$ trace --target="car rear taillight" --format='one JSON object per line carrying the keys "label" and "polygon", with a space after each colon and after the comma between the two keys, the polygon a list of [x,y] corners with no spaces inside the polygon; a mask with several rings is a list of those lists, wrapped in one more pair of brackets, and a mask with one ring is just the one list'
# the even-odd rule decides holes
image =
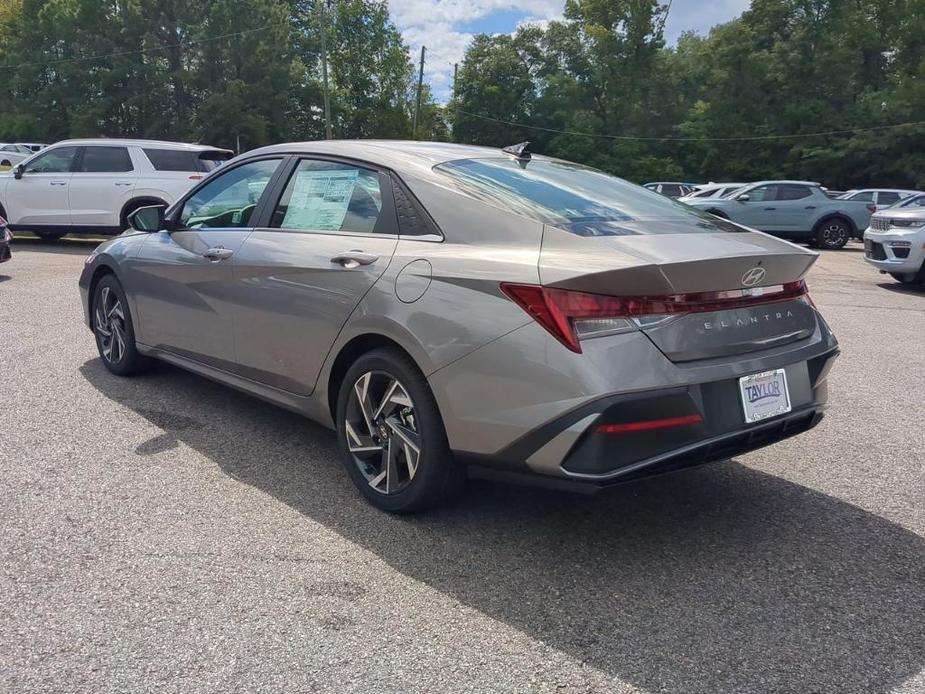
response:
{"label": "car rear taillight", "polygon": [[650,326],[674,316],[684,314],[727,310],[808,297],[805,282],[800,280],[776,286],[723,291],[654,296],[612,296],[526,284],[502,283],[500,289],[565,346],[576,353],[581,353],[580,339]]}
{"label": "car rear taillight", "polygon": [[873,213],[877,211],[877,207],[876,205],[872,203],[867,203],[866,208],[872,213]]}
{"label": "car rear taillight", "polygon": [[189,176],[189,180],[201,180],[204,176],[200,174],[194,174]]}

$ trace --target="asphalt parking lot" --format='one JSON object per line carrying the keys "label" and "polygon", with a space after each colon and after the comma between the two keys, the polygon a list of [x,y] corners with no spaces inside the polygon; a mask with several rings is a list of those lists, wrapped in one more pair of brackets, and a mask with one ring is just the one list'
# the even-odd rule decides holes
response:
{"label": "asphalt parking lot", "polygon": [[9,692],[224,691],[447,692],[925,692],[925,290],[902,287],[863,264],[859,246],[824,254],[809,277],[811,293],[841,341],[843,353],[830,378],[830,412],[817,430],[737,460],[647,481],[588,498],[478,482],[453,506],[418,517],[390,517],[362,502],[335,455],[333,435],[306,420],[167,365],[132,380],[117,379],[103,368],[81,314],[75,283],[91,244],[65,240],[56,244],[16,242],[12,262],[0,266],[0,528],[0,690]]}

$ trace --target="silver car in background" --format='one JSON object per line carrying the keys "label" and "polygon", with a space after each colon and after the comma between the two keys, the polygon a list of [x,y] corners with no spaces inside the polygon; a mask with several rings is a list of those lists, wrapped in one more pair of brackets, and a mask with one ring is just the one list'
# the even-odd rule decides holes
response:
{"label": "silver car in background", "polygon": [[374,141],[335,141],[278,145],[243,154],[212,173],[173,206],[142,208],[129,219],[134,229],[97,247],[79,279],[85,315],[105,366],[118,376],[135,373],[153,356],[255,395],[335,428],[345,467],[367,500],[390,512],[414,511],[439,503],[460,488],[468,474],[526,477],[560,487],[592,489],[722,459],[807,431],[819,422],[827,399],[826,378],[838,344],[808,296],[804,278],[818,254],[693,209],[610,175],[569,162],[533,155],[522,145],[503,150],[441,143]]}
{"label": "silver car in background", "polygon": [[686,202],[690,200],[698,200],[722,198],[732,194],[739,189],[747,185],[746,183],[728,183],[710,183],[699,186],[689,193],[678,198],[678,202]]}

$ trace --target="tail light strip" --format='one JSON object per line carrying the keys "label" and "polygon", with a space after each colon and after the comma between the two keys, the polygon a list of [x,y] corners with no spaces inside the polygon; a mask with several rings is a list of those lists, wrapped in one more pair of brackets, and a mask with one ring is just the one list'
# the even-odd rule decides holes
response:
{"label": "tail light strip", "polygon": [[500,289],[565,346],[578,354],[581,349],[575,325],[577,321],[610,318],[635,318],[647,316],[662,316],[728,310],[801,298],[808,295],[805,282],[801,280],[771,287],[668,295],[612,296],[528,284],[502,283]]}

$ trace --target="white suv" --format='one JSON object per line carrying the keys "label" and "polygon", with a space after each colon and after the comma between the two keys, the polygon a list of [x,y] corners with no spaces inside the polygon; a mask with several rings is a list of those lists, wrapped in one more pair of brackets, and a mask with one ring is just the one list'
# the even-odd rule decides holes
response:
{"label": "white suv", "polygon": [[905,283],[925,283],[925,193],[908,198],[893,206],[877,212],[872,215],[869,228],[864,232],[865,260],[882,272],[890,274],[896,280]]}
{"label": "white suv", "polygon": [[127,216],[138,207],[161,204],[170,205],[203,176],[233,156],[232,151],[205,146],[145,140],[89,139],[63,141],[47,147],[16,165],[12,172],[0,175],[0,216],[5,217],[11,230],[32,232],[45,239],[55,239],[69,233],[117,234],[127,227]]}

